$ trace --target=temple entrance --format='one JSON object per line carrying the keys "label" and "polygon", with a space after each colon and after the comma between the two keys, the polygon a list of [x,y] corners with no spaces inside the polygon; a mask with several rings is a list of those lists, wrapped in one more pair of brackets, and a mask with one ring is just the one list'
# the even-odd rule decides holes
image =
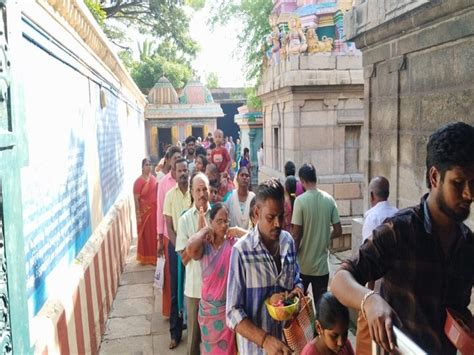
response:
{"label": "temple entrance", "polygon": [[239,137],[239,127],[234,121],[234,116],[238,113],[237,108],[243,104],[237,103],[225,103],[220,105],[221,106],[225,116],[217,120],[217,128],[221,129],[224,133],[224,136],[232,136],[234,141]]}
{"label": "temple entrance", "polygon": [[192,136],[194,136],[196,138],[201,137],[201,139],[202,139],[206,138],[202,135],[204,134],[203,127],[201,126],[196,126],[198,127],[193,126],[192,129]]}
{"label": "temple entrance", "polygon": [[161,159],[165,155],[167,147],[172,144],[172,135],[171,128],[158,128],[158,143],[157,141],[159,159]]}

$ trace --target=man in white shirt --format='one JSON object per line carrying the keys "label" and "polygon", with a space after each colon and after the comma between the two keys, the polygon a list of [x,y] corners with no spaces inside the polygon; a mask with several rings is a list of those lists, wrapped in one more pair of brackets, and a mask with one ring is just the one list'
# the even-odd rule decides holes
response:
{"label": "man in white shirt", "polygon": [[364,220],[362,234],[364,242],[369,237],[374,229],[380,225],[385,219],[394,215],[399,210],[396,208],[391,206],[388,201],[389,193],[389,182],[384,176],[378,176],[373,178],[369,184],[370,201],[372,208],[367,211],[364,215]]}
{"label": "man in white shirt", "polygon": [[[183,262],[186,266],[184,293],[187,300],[187,314],[188,318],[187,325],[187,355],[200,355],[201,334],[198,319],[199,304],[201,296],[202,278],[200,262],[189,258],[185,251],[187,244],[189,238],[194,234],[204,227],[205,223],[210,224],[209,187],[209,181],[205,174],[200,172],[193,176],[190,186],[190,190],[193,204],[178,220],[176,243],[176,251],[181,252]],[[200,220],[200,216],[207,221]]]}
{"label": "man in white shirt", "polygon": [[[362,234],[364,242],[370,235],[375,228],[382,224],[385,219],[394,215],[399,210],[396,208],[391,206],[387,200],[389,196],[389,182],[384,176],[377,176],[372,179],[368,188],[370,196],[370,202],[372,207],[364,214],[364,220]],[[356,346],[357,354],[360,355],[370,355],[372,351],[371,339],[367,321],[359,314],[357,322]],[[380,288],[379,281],[375,282],[369,282],[366,286],[372,290]]]}
{"label": "man in white shirt", "polygon": [[258,151],[257,150],[257,154],[258,170],[260,171],[264,164],[264,155],[263,146],[263,142],[262,142],[260,147]]}
{"label": "man in white shirt", "polygon": [[252,191],[249,191],[250,177],[249,171],[247,167],[240,167],[237,176],[237,183],[238,187],[234,190],[226,201],[225,204],[229,212],[230,222],[230,226],[233,227],[237,226],[244,229],[249,229],[250,211],[250,203],[255,195]]}

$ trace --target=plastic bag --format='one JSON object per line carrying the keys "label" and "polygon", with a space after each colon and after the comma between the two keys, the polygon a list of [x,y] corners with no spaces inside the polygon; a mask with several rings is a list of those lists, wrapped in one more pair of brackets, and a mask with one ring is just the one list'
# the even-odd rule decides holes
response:
{"label": "plastic bag", "polygon": [[154,277],[154,286],[157,290],[161,291],[163,290],[164,278],[164,274],[165,258],[161,257],[158,257],[157,260],[155,272]]}

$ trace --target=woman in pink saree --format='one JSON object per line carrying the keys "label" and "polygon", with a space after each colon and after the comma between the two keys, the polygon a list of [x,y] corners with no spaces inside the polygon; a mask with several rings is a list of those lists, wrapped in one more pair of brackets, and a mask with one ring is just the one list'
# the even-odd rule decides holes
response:
{"label": "woman in pink saree", "polygon": [[[200,260],[202,271],[202,290],[198,318],[201,330],[201,354],[209,354],[218,355],[237,354],[235,335],[226,325],[225,316],[225,308],[227,281],[231,251],[237,239],[229,235],[242,236],[248,232],[240,228],[229,229],[229,214],[226,207],[221,203],[215,203],[210,212],[210,227],[206,226],[190,238],[186,250],[188,255],[195,260]],[[205,225],[204,213],[200,218],[200,225]]]}
{"label": "woman in pink saree", "polygon": [[157,179],[151,174],[152,170],[152,165],[150,160],[145,158],[142,162],[142,175],[135,181],[133,189],[135,204],[138,231],[137,260],[142,264],[147,264],[156,265],[157,253],[157,222],[156,218],[157,208]]}

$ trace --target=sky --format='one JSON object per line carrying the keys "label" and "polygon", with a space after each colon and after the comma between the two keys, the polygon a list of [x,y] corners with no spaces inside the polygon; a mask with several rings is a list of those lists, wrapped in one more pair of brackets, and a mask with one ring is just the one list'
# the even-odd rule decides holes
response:
{"label": "sky", "polygon": [[245,82],[244,62],[236,52],[238,47],[237,36],[240,27],[241,29],[243,24],[236,20],[225,26],[217,26],[212,33],[207,23],[210,12],[209,0],[206,5],[202,10],[193,13],[190,24],[191,37],[199,43],[201,49],[193,63],[193,67],[195,68],[203,83],[205,84],[207,75],[211,72],[215,72],[219,78],[219,87],[240,87],[245,86]]}

